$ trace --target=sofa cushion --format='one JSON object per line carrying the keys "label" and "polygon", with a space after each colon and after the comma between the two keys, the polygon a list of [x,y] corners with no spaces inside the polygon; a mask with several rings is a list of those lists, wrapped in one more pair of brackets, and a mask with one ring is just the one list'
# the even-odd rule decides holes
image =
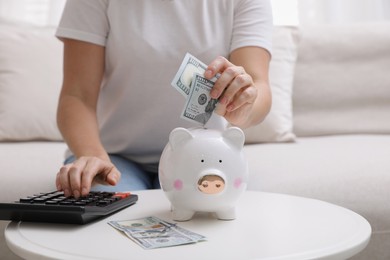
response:
{"label": "sofa cushion", "polygon": [[294,133],[299,136],[306,136],[359,133],[390,134],[390,75],[388,71],[390,67],[390,23],[376,24],[302,27],[295,74],[293,100],[294,122]]}
{"label": "sofa cushion", "polygon": [[[374,231],[383,230],[390,231],[390,204],[388,200],[390,196],[390,162],[389,157],[390,135],[341,135],[337,136],[315,137],[301,137],[296,143],[251,145],[245,146],[244,151],[248,158],[250,175],[248,189],[285,193],[324,200],[353,210],[367,218],[372,223],[376,223],[373,227]],[[376,214],[380,211],[384,214]]]}
{"label": "sofa cushion", "polygon": [[264,121],[260,124],[244,130],[246,137],[246,143],[279,142],[288,142],[296,140],[293,132],[292,103],[292,95],[293,79],[295,64],[297,53],[297,47],[298,31],[297,27],[279,26],[274,27],[273,42],[273,52],[269,72],[269,78],[272,95],[272,106],[270,112]]}
{"label": "sofa cushion", "polygon": [[59,40],[54,37],[54,28],[33,27],[33,26],[14,24],[4,24],[4,22],[0,24],[0,141],[9,140],[25,141],[26,140],[61,140],[61,136],[57,128],[55,115],[56,113],[57,102],[62,80],[62,45]]}
{"label": "sofa cushion", "polygon": [[390,135],[340,135],[336,136],[312,137],[299,137],[295,143],[287,143],[252,145],[245,146],[244,151],[248,159],[249,170],[250,174],[248,184],[248,189],[289,194],[322,200],[350,209],[366,218],[372,226],[373,232],[373,239],[363,256],[355,259],[390,259],[390,250],[383,243],[390,243],[390,205],[389,201],[390,195],[390,162],[389,157]]}

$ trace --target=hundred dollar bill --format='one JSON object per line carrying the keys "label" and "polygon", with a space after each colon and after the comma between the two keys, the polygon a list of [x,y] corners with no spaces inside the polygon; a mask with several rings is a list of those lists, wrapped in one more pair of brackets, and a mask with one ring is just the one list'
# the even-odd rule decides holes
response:
{"label": "hundred dollar bill", "polygon": [[205,237],[201,235],[177,226],[175,223],[171,223],[152,216],[141,219],[121,221],[111,221],[107,223],[113,227],[123,232],[133,241],[145,249],[149,249],[174,246],[193,243],[205,240]]}
{"label": "hundred dollar bill", "polygon": [[181,117],[187,120],[198,123],[204,126],[210,118],[215,108],[218,101],[217,99],[212,99],[210,96],[210,92],[213,86],[214,86],[214,82],[203,77],[201,74],[195,73],[192,80],[191,89],[182,113]]}
{"label": "hundred dollar bill", "polygon": [[[186,97],[189,95],[192,83],[193,75],[197,73],[203,76],[207,68],[206,64],[205,64],[192,55],[187,52],[181,64],[179,69],[171,83],[172,86],[177,90],[184,96]],[[218,75],[211,80],[215,82],[219,75]]]}
{"label": "hundred dollar bill", "polygon": [[166,234],[169,229],[174,229],[178,232],[185,234],[192,239],[197,240],[201,240],[205,238],[204,236],[198,234],[180,227],[176,223],[172,223],[165,221],[153,216],[144,218],[132,220],[118,221],[109,221],[108,224],[121,231],[126,231],[130,234],[135,236],[144,237],[151,236],[162,235]]}
{"label": "hundred dollar bill", "polygon": [[154,217],[147,217],[147,218],[131,220],[119,221],[111,221],[107,223],[110,224],[110,225],[122,231],[128,231],[134,233],[146,231],[151,232],[160,232],[164,231],[167,225],[164,225],[161,220]]}

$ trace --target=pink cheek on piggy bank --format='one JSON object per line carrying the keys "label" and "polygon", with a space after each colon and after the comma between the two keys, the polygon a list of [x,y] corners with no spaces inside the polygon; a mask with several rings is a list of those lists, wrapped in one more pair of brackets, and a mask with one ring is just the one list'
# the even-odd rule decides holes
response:
{"label": "pink cheek on piggy bank", "polygon": [[234,187],[238,189],[238,187],[239,189],[242,183],[242,179],[240,178],[238,178],[234,180]]}
{"label": "pink cheek on piggy bank", "polygon": [[183,188],[183,184],[182,180],[178,179],[176,180],[175,180],[173,185],[176,190],[181,190]]}

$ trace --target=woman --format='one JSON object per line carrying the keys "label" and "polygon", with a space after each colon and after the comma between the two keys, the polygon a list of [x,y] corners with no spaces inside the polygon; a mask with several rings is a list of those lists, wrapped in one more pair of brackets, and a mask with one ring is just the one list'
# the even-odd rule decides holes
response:
{"label": "woman", "polygon": [[268,113],[271,105],[271,95],[268,81],[272,28],[271,8],[269,0],[68,0],[56,35],[64,42],[64,79],[59,101],[57,119],[59,128],[70,150],[64,165],[57,175],[56,184],[58,190],[63,190],[66,196],[78,197],[89,192],[93,183],[107,184],[113,187],[96,185],[94,189],[113,190],[132,190],[159,188],[157,171],[159,157],[171,130],[176,127],[193,127],[190,123],[179,118],[185,99],[169,85],[187,51],[209,65],[204,76],[208,78],[221,74],[211,92],[211,97],[219,100],[215,113],[223,116],[232,124],[242,128],[260,123]]}

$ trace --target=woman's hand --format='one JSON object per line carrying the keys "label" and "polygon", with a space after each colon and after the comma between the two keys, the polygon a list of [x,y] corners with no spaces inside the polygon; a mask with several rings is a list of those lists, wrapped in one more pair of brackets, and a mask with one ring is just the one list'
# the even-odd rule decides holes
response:
{"label": "woman's hand", "polygon": [[94,183],[113,185],[117,184],[120,178],[120,173],[112,163],[106,160],[103,160],[97,157],[81,157],[73,162],[63,166],[57,174],[56,181],[57,190],[63,190],[65,196],[70,196],[72,195],[77,198],[86,195],[90,192],[91,186]]}
{"label": "woman's hand", "polygon": [[235,125],[241,125],[247,120],[253,105],[257,97],[258,93],[257,87],[255,85],[251,76],[247,73],[243,67],[234,65],[224,57],[219,57],[210,64],[205,74],[205,77],[209,78],[213,77],[216,73],[221,73],[220,77],[216,82],[210,94],[213,99],[220,99],[216,109],[216,113],[223,116],[231,123]]}
{"label": "woman's hand", "polygon": [[[232,124],[241,127],[247,127],[258,123],[262,121],[269,111],[271,104],[271,95],[268,83],[268,66],[270,58],[268,53],[264,49],[252,47],[242,48],[234,52],[230,57],[231,61],[223,57],[218,57],[210,63],[205,73],[205,77],[210,79],[220,72],[220,77],[216,82],[210,94],[213,99],[220,99],[216,108],[216,113],[223,116]],[[239,66],[231,62],[236,62]]]}

